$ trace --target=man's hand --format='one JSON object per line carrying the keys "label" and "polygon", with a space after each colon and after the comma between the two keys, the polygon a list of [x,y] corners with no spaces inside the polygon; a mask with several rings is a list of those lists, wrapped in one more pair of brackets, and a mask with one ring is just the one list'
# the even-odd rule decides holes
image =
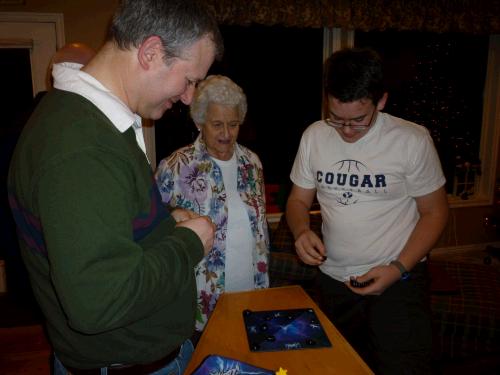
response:
{"label": "man's hand", "polygon": [[311,265],[320,265],[325,261],[326,257],[325,255],[326,251],[324,245],[319,237],[310,229],[306,229],[300,233],[295,242],[296,251],[300,259],[305,263]]}
{"label": "man's hand", "polygon": [[177,208],[170,212],[170,213],[175,220],[177,222],[181,222],[199,217],[201,216],[194,212],[193,211],[182,208]]}
{"label": "man's hand", "polygon": [[213,246],[213,244],[216,227],[215,225],[208,216],[201,216],[196,218],[190,219],[180,222],[175,225],[178,227],[184,227],[188,228],[192,230],[197,234],[201,241],[203,245],[204,249],[204,255],[207,255]]}
{"label": "man's hand", "polygon": [[366,273],[356,278],[356,282],[362,283],[372,279],[374,281],[365,287],[353,287],[348,280],[344,284],[355,293],[362,295],[380,295],[389,287],[401,278],[400,272],[394,265],[382,265],[380,266],[376,266]]}

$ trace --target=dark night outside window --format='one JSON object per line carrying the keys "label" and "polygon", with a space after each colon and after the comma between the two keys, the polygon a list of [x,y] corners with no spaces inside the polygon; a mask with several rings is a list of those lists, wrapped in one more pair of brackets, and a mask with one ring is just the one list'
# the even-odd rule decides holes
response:
{"label": "dark night outside window", "polygon": [[479,152],[482,122],[483,100],[488,52],[488,37],[472,35],[447,33],[440,34],[416,32],[386,31],[382,32],[355,32],[355,45],[361,47],[372,47],[382,55],[386,65],[386,76],[389,80],[389,96],[385,111],[396,116],[415,122],[428,128],[438,151],[447,181],[446,188],[448,193],[467,199],[474,192],[475,180],[481,173]]}
{"label": "dark night outside window", "polygon": [[[291,28],[254,26],[250,27],[222,26],[221,30],[224,38],[225,50],[223,61],[215,63],[208,74],[225,74],[242,87],[248,98],[248,111],[245,123],[241,127],[238,142],[248,147],[259,155],[263,164],[266,184],[289,184],[289,175],[302,133],[309,124],[320,119],[322,93],[321,89],[323,54],[323,29],[297,29]],[[187,107],[178,103],[173,109],[165,114],[162,120],[156,122],[156,134],[157,162],[169,155],[172,151],[193,141],[197,132],[189,117]]]}

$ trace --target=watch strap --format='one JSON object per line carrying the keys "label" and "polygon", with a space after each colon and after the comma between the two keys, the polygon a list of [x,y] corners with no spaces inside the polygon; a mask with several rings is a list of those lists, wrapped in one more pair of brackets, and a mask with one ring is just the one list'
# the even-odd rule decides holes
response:
{"label": "watch strap", "polygon": [[401,274],[401,279],[404,280],[408,279],[410,277],[410,273],[404,266],[400,261],[394,260],[389,263],[397,267]]}

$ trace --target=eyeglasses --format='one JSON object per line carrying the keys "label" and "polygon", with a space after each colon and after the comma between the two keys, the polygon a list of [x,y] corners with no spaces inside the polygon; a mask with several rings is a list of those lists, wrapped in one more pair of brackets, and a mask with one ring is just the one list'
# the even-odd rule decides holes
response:
{"label": "eyeglasses", "polygon": [[348,127],[353,130],[358,131],[362,131],[368,129],[372,124],[373,119],[376,111],[375,107],[368,123],[369,124],[357,124],[357,122],[355,119],[341,122],[335,121],[329,118],[327,118],[324,120],[327,125],[337,129],[342,129],[340,128]]}

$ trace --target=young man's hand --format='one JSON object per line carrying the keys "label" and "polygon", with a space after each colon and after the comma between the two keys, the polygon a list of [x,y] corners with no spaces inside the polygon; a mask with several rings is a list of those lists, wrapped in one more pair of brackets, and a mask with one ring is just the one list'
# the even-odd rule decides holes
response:
{"label": "young man's hand", "polygon": [[323,263],[326,259],[326,250],[324,245],[320,238],[310,229],[306,229],[299,234],[295,242],[296,251],[300,259],[305,263],[311,265],[319,265]]}

